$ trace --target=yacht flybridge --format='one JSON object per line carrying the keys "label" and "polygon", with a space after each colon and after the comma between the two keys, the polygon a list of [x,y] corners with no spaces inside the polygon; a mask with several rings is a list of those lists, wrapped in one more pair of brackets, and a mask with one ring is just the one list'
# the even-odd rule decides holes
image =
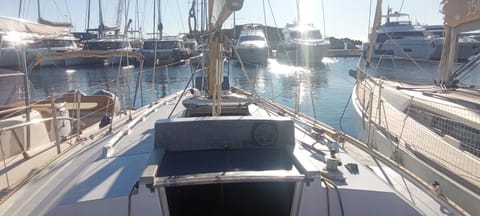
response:
{"label": "yacht flybridge", "polygon": [[277,50],[278,58],[286,60],[291,63],[298,65],[314,66],[318,66],[322,61],[323,57],[327,56],[327,54],[330,44],[328,40],[323,38],[319,30],[314,27],[313,24],[308,24],[297,23],[293,24],[289,24],[284,28],[283,33],[285,39],[279,43]]}
{"label": "yacht flybridge", "polygon": [[130,118],[116,121],[111,133],[96,136],[73,148],[45,166],[38,174],[25,181],[2,199],[0,215],[342,215],[424,215],[463,214],[463,208],[451,204],[439,194],[431,191],[442,187],[442,182],[434,187],[422,182],[387,157],[379,155],[364,144],[305,115],[236,88],[230,88],[227,77],[223,75],[222,37],[221,28],[224,21],[235,11],[241,9],[244,0],[209,0],[209,61],[207,77],[192,77],[195,88],[173,94],[132,112]]}
{"label": "yacht flybridge", "polygon": [[[414,26],[410,20],[409,14],[396,12],[392,13],[390,7],[387,14],[383,16],[385,21],[373,34],[376,34],[376,38],[374,42],[373,58],[382,58],[380,57],[415,59],[428,60],[432,58],[438,42],[433,36],[433,34],[421,26]],[[367,49],[368,45],[367,43],[364,49]]]}

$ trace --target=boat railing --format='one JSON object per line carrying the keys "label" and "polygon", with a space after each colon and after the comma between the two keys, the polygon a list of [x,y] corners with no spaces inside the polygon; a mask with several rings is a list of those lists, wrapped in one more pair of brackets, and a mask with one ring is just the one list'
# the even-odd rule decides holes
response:
{"label": "boat railing", "polygon": [[[383,135],[388,139],[392,147],[382,153],[394,156],[399,149],[412,153],[422,160],[446,174],[480,192],[480,130],[480,114],[477,110],[466,107],[461,107],[438,102],[424,100],[419,96],[397,96],[393,98],[385,87],[382,79],[376,79],[365,73],[364,69],[358,69],[357,74],[356,103],[362,106],[362,120],[368,144],[375,148],[383,148],[374,144],[373,130],[382,131]],[[396,159],[401,163],[401,158]]]}

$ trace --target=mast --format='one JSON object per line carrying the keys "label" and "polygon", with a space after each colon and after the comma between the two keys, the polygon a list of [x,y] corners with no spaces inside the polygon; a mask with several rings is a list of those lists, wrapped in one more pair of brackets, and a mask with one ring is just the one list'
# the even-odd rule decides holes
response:
{"label": "mast", "polygon": [[157,0],[153,0],[153,29],[152,27],[153,35],[153,39],[156,39],[156,4]]}
{"label": "mast", "polygon": [[382,0],[377,0],[376,10],[375,12],[374,23],[371,32],[369,36],[369,42],[370,40],[367,56],[367,66],[371,61],[371,60],[373,53],[374,46],[376,38],[376,32],[378,29],[381,23],[382,11]]}
{"label": "mast", "polygon": [[19,3],[18,17],[16,18],[20,18],[21,14],[22,2],[22,0],[20,0]]}
{"label": "mast", "polygon": [[[124,1],[126,0],[121,0],[118,2],[117,11],[117,15],[116,19],[115,26],[119,27],[121,26],[120,23],[121,25],[122,14],[124,9],[123,5],[124,7],[125,2]],[[120,28],[119,28],[115,30],[115,34],[117,37],[120,31]],[[127,23],[126,24],[127,26]]]}
{"label": "mast", "polygon": [[159,39],[162,40],[163,34],[163,25],[161,15],[161,0],[158,0],[158,24],[157,29],[159,33]]}
{"label": "mast", "polygon": [[88,0],[87,16],[87,22],[86,31],[88,34],[90,27],[90,14],[91,4],[91,0]]}
{"label": "mast", "polygon": [[[209,28],[208,34],[209,48],[208,82],[208,97],[220,102],[222,94],[221,89],[223,78],[223,58],[222,54],[223,50],[223,35],[221,31],[222,25],[233,12],[241,9],[243,5],[243,0],[209,0],[208,5],[209,11],[208,9],[209,18],[208,22]],[[216,107],[219,104],[214,103],[212,113],[214,116],[220,114],[220,106]]]}
{"label": "mast", "polygon": [[99,6],[99,26],[98,30],[100,37],[103,37],[105,27],[103,21],[103,17],[101,4],[101,0],[98,0]]}

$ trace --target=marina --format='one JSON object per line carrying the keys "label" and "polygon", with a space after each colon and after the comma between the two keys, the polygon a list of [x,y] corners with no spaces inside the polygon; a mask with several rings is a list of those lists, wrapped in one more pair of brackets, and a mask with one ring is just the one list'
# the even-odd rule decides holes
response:
{"label": "marina", "polygon": [[[478,89],[480,56],[475,54],[477,40],[470,37],[468,46],[459,36],[472,35],[480,16],[458,16],[458,3],[440,2],[444,23],[443,39],[435,36],[418,23],[398,20],[409,13],[394,12],[380,0],[369,6],[374,16],[367,42],[343,38],[327,37],[324,2],[320,1],[323,25],[308,22],[309,14],[299,12],[311,5],[296,0],[296,17],[292,23],[279,28],[267,25],[267,9],[274,17],[271,1],[263,1],[263,24],[239,24],[245,10],[256,10],[245,0],[205,0],[188,2],[188,32],[169,37],[172,6],[161,0],[154,0],[152,8],[144,7],[154,16],[147,18],[153,33],[147,33],[140,21],[139,2],[134,2],[134,19],[129,19],[130,1],[104,2],[86,1],[85,32],[71,32],[74,21],[53,21],[40,5],[52,3],[37,0],[38,22],[0,16],[0,215],[320,215],[480,215],[480,129]],[[98,2],[98,28],[91,28],[90,19]],[[18,17],[25,13],[20,0]],[[440,62],[432,55],[440,51]]]}

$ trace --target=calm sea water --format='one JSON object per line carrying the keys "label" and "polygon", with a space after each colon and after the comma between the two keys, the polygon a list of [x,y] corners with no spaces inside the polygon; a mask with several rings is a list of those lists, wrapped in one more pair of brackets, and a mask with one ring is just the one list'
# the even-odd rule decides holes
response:
{"label": "calm sea water", "polygon": [[[260,68],[252,67],[246,67],[246,73],[242,71],[239,64],[233,62],[226,67],[226,72],[229,76],[231,85],[250,91],[254,91],[266,98],[295,109],[296,100],[299,100],[299,111],[314,117],[337,129],[342,129],[347,133],[354,136],[353,108],[349,102],[355,79],[348,75],[348,71],[356,67],[359,58],[324,58],[322,67],[307,69],[279,63],[271,58],[268,65]],[[131,104],[135,100],[136,107],[146,104],[153,98],[159,98],[184,89],[191,76],[191,68],[189,64],[158,68],[154,73],[152,68],[145,68],[143,73],[139,75],[138,68],[123,68],[119,70],[119,66],[71,67],[67,68],[61,67],[38,68],[32,71],[29,76],[33,84],[33,97],[37,99],[48,97],[49,90],[53,90],[57,95],[70,90],[78,89],[88,94],[104,89],[114,92],[124,103]],[[430,83],[434,79],[437,63],[426,63],[420,68],[414,64],[398,62],[392,63],[382,63],[376,70],[371,73],[391,79],[401,79],[416,82],[425,82]],[[138,77],[142,80],[139,85],[136,98],[135,91]],[[249,78],[253,83],[254,88],[248,83]],[[300,92],[298,98],[296,92]]]}

